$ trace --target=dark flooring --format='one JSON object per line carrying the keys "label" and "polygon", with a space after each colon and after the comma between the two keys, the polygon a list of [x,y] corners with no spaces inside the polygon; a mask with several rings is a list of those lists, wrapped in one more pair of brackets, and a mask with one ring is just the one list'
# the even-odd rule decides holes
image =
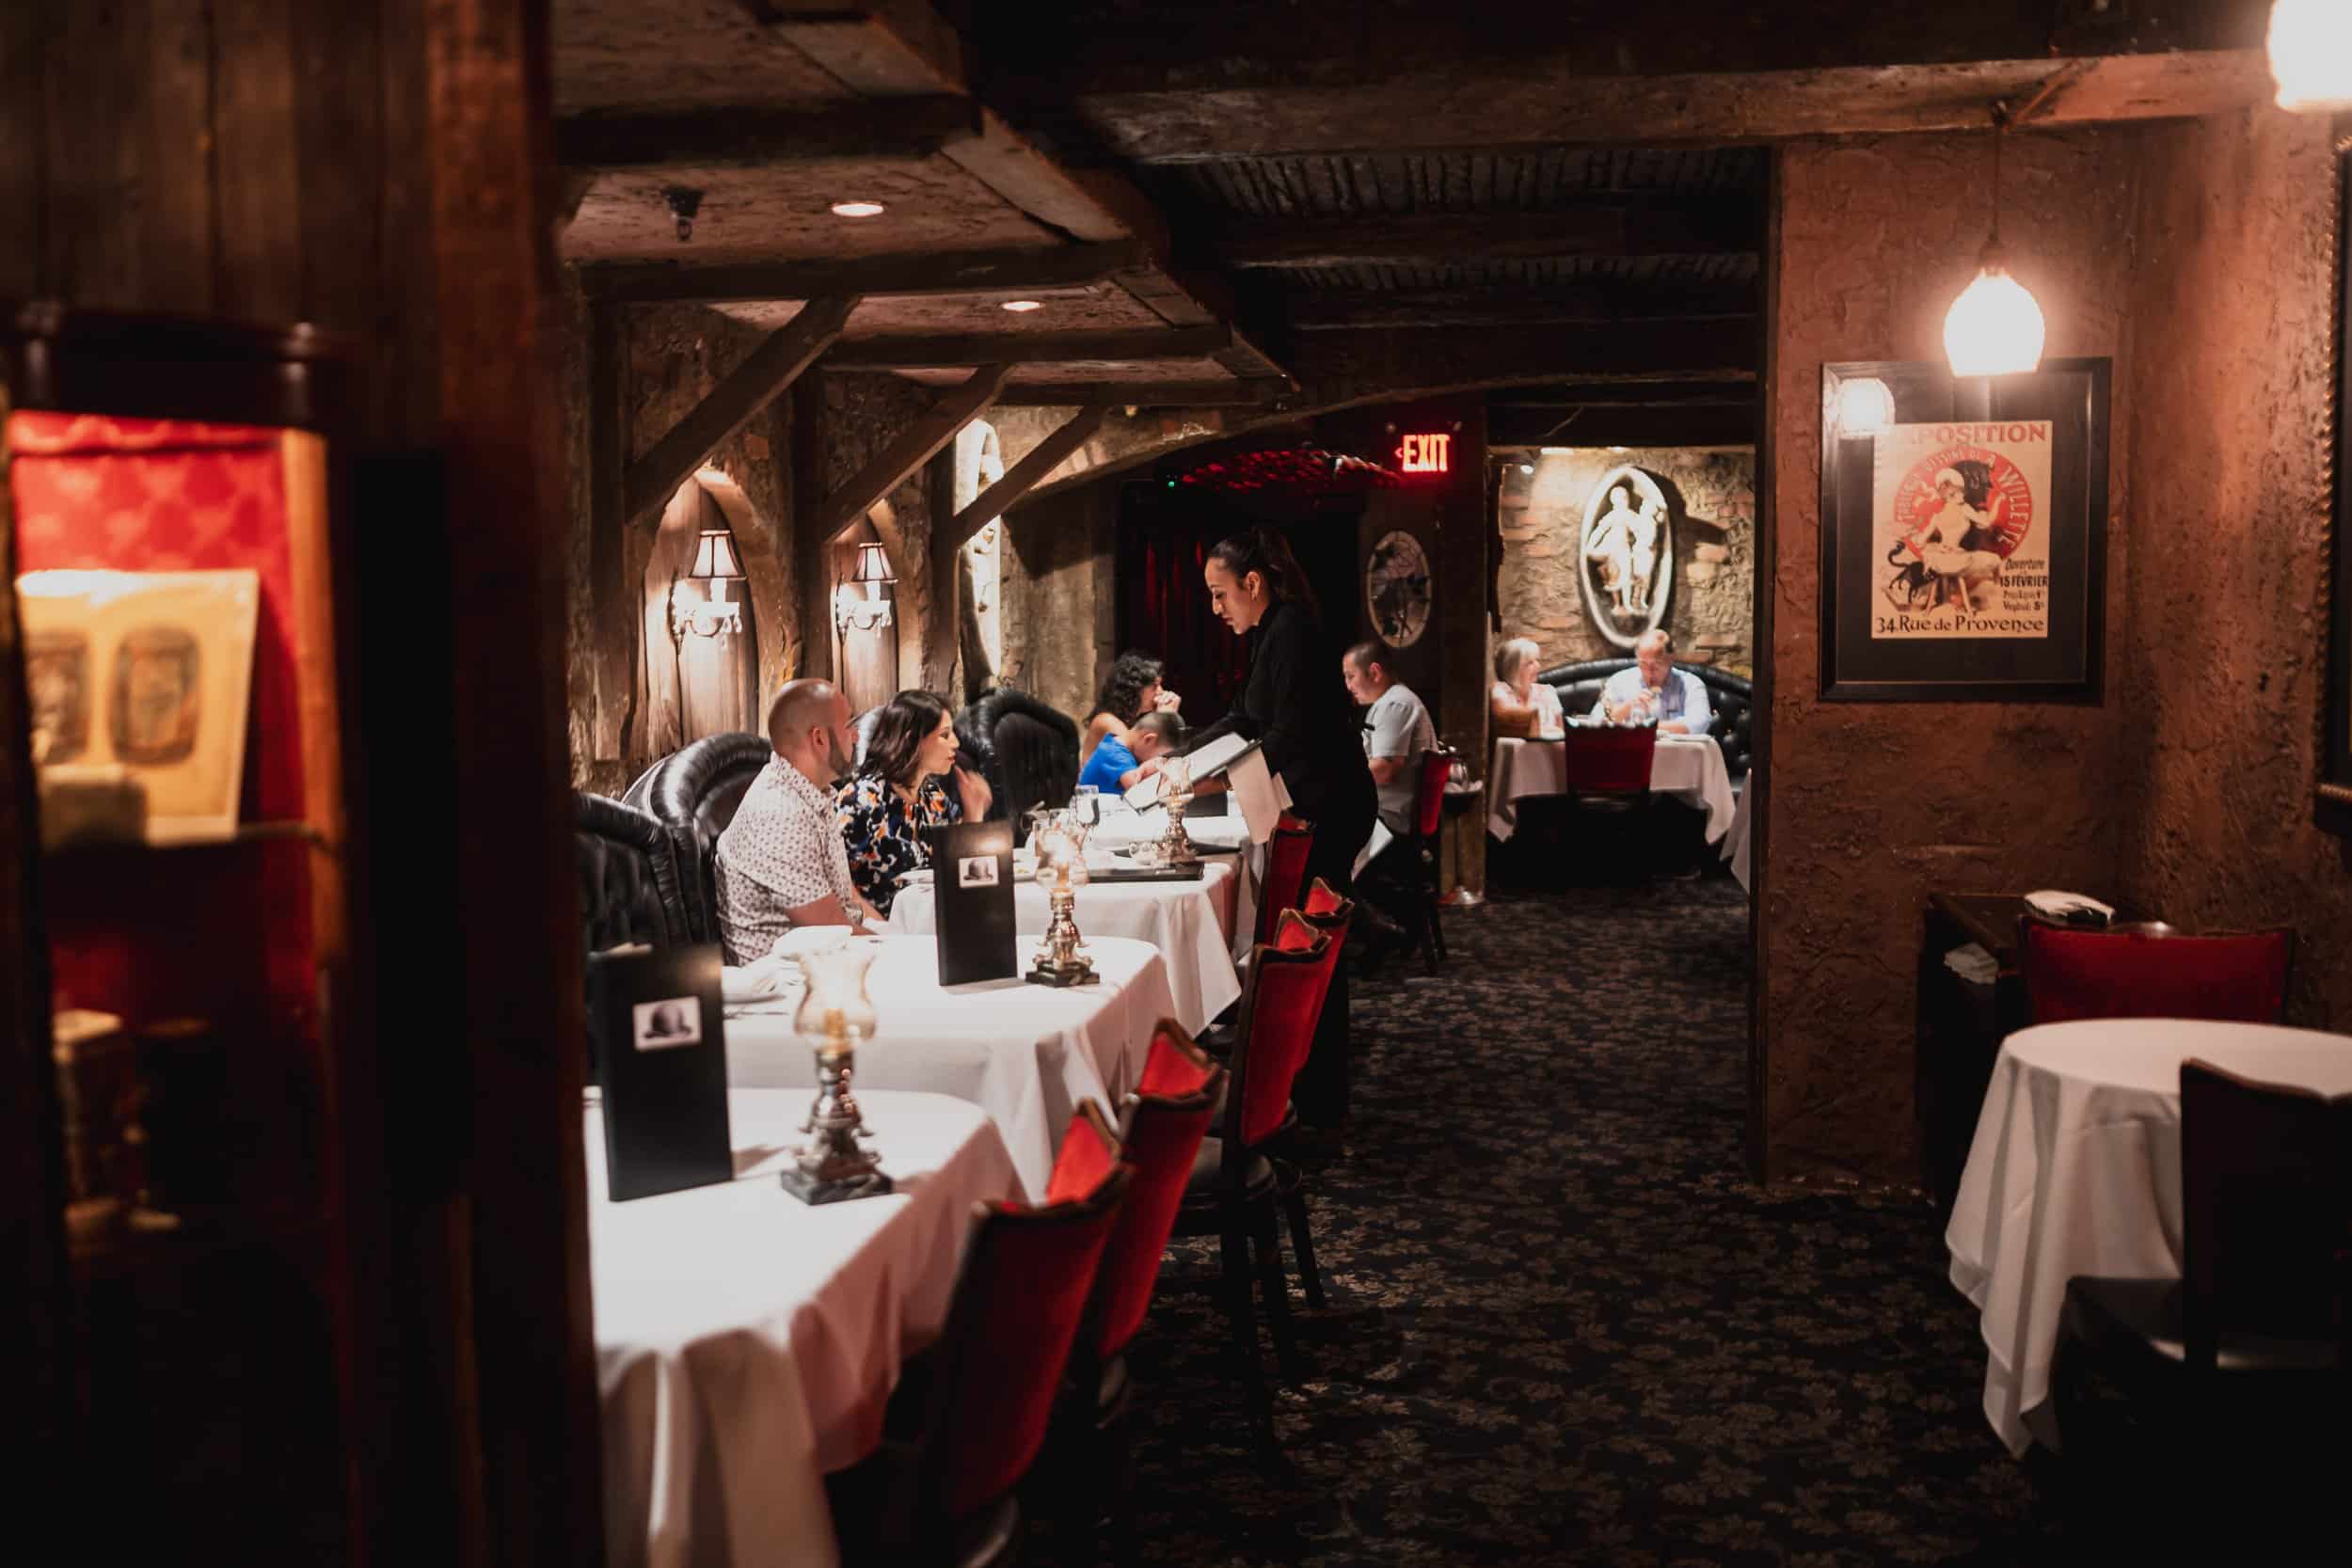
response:
{"label": "dark flooring", "polygon": [[1433,978],[1414,958],[1354,990],[1359,1055],[1353,1129],[1314,1172],[1314,1223],[1331,1306],[1299,1319],[1312,1375],[1275,1395],[1283,1464],[1270,1469],[1253,1446],[1216,1301],[1197,1289],[1214,1272],[1214,1243],[1183,1243],[1131,1361],[1138,1386],[1144,1561],[1184,1565],[1746,1564],[2009,1563],[2041,1556],[2057,1511],[1979,1414],[1982,1349],[1968,1307],[1947,1284],[1933,1212],[1921,1198],[1765,1192],[1744,1176],[1746,906],[1735,883],[1720,878],[1509,896],[1447,916],[1452,960]]}

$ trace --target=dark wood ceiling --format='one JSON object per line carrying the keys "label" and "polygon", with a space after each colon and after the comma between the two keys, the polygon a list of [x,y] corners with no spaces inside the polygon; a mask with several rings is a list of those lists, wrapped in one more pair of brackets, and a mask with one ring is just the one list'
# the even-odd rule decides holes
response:
{"label": "dark wood ceiling", "polygon": [[[861,296],[825,363],[951,382],[974,365],[1011,363],[1008,397],[1080,402],[1276,401],[1320,407],[1381,394],[1494,386],[1498,441],[1560,436],[1630,445],[1681,427],[1710,442],[1754,430],[1771,142],[1789,135],[1988,127],[1996,102],[2052,124],[2215,112],[2266,94],[2256,0],[2001,0],[1960,9],[1826,0],[1799,8],[1710,0],[1665,9],[1579,1],[1509,8],[1415,0],[554,0],[558,139],[575,214],[562,245],[601,301],[698,300],[768,325],[824,294]],[[827,209],[846,197],[883,200],[883,217],[847,221]],[[699,194],[691,239],[679,240],[670,192]],[[999,309],[1013,296],[1043,306],[1022,316]]]}

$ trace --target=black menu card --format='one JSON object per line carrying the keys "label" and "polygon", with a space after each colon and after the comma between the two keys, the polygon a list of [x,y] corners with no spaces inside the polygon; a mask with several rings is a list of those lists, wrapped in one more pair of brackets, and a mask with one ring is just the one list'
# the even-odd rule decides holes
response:
{"label": "black menu card", "polygon": [[1015,895],[1010,823],[986,822],[924,830],[931,863],[936,909],[940,980],[943,985],[1012,977],[1017,974]]}
{"label": "black menu card", "polygon": [[721,987],[721,950],[715,943],[657,950],[641,946],[590,955],[587,976],[589,1026],[601,1083],[610,1196],[617,1202],[733,1180]]}

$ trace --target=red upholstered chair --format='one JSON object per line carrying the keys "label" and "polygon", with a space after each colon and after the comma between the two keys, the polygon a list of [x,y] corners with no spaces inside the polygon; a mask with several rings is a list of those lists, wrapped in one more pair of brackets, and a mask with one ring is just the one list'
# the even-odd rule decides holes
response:
{"label": "red upholstered chair", "polygon": [[1298,907],[1314,830],[1311,823],[1284,813],[1269,840],[1263,881],[1259,891],[1256,942],[1263,945],[1272,942],[1280,912]]}
{"label": "red upholstered chair", "polygon": [[[1327,1302],[1315,1259],[1301,1175],[1295,1164],[1280,1157],[1278,1147],[1274,1162],[1303,1293],[1311,1307],[1320,1310]],[[1356,902],[1339,895],[1319,877],[1309,892],[1301,911],[1303,920],[1327,938],[1322,998],[1315,1005],[1318,1020],[1347,938]],[[1284,1121],[1278,1130],[1277,1142],[1296,1124],[1286,1105]]]}
{"label": "red upholstered chair", "polygon": [[1202,1052],[1172,1019],[1158,1022],[1141,1079],[1125,1104],[1124,1156],[1135,1174],[1099,1269],[1089,1322],[1071,1360],[1071,1399],[1057,1423],[1055,1445],[1065,1460],[1057,1465],[1065,1494],[1085,1513],[1077,1528],[1090,1528],[1099,1511],[1108,1513],[1121,1560],[1129,1556],[1134,1537],[1133,1386],[1123,1352],[1145,1320],[1167,1246],[1200,1147],[1227,1085],[1226,1069]]}
{"label": "red upholstered chair", "polygon": [[1647,798],[1658,733],[1651,726],[1568,725],[1563,742],[1565,788],[1579,800]]}
{"label": "red upholstered chair", "polygon": [[1433,969],[1448,956],[1441,922],[1441,834],[1446,788],[1457,757],[1450,749],[1432,749],[1420,755],[1414,814],[1414,853],[1421,880],[1421,940],[1424,958]]}
{"label": "red upholstered chair", "polygon": [[908,1366],[886,1417],[884,1446],[874,1456],[828,1481],[846,1561],[976,1567],[1010,1560],[1020,1529],[1014,1490],[1042,1446],[1063,1373],[1094,1289],[1100,1259],[1113,1231],[1133,1176],[1112,1129],[1090,1101],[1073,1117],[1041,1205],[1033,1208],[1005,1201],[983,1207],[941,1339]]}
{"label": "red upholstered chair", "polygon": [[1271,1439],[1271,1406],[1258,1358],[1253,1289],[1262,1289],[1277,1349],[1289,1367],[1295,1355],[1277,1216],[1282,1184],[1267,1148],[1288,1121],[1290,1089],[1309,1053],[1340,944],[1292,909],[1277,919],[1274,942],[1257,948],[1246,989],[1219,1136],[1203,1140],[1176,1224],[1176,1235],[1218,1235],[1221,1243],[1222,1282],[1230,1323],[1261,1434]]}
{"label": "red upholstered chair", "polygon": [[2146,928],[2091,929],[2066,927],[2028,917],[2021,923],[2020,966],[2030,1015],[2035,1024],[2092,1018],[2164,1017],[2275,1023],[2282,1017],[2293,949],[2293,931],[2279,929],[2238,935],[2187,936]]}
{"label": "red upholstered chair", "polygon": [[[2193,1059],[2181,1066],[2182,1278],[2074,1277],[2068,1282],[2050,1379],[2068,1469],[2086,1472],[2080,1493],[2122,1518],[2145,1514],[2149,1487],[2171,1481],[2227,1490],[2230,1519],[2331,1528],[2343,1474],[2352,1463],[2352,1431],[2342,1418],[2352,1392],[2352,1094],[2327,1099],[2303,1088],[2249,1081]],[[2090,1370],[2122,1399],[2087,1399]],[[2229,1553],[2242,1560],[2290,1560],[2255,1547]]]}

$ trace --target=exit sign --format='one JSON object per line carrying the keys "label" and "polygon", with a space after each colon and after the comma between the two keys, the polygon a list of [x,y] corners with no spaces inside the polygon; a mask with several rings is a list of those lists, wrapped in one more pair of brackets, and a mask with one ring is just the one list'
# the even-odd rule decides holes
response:
{"label": "exit sign", "polygon": [[1450,473],[1452,436],[1444,433],[1408,434],[1401,436],[1397,454],[1402,471],[1406,473]]}

